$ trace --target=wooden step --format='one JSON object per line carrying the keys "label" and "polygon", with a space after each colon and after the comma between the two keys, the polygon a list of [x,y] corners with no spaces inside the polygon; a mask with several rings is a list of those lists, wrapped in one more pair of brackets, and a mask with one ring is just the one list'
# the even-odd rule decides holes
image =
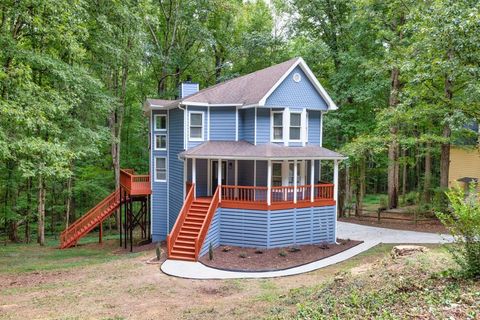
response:
{"label": "wooden step", "polygon": [[185,222],[191,222],[204,224],[203,223],[205,219],[204,218],[200,218],[197,216],[188,216],[188,214],[185,220]]}
{"label": "wooden step", "polygon": [[171,256],[189,258],[195,259],[195,254],[194,252],[179,250],[172,249],[170,257]]}
{"label": "wooden step", "polygon": [[191,256],[185,256],[174,254],[172,253],[169,257],[169,259],[175,260],[190,261],[195,261],[195,258]]}
{"label": "wooden step", "polygon": [[175,242],[174,248],[178,243],[178,245],[183,246],[195,246],[195,240],[190,241],[190,240],[188,241],[179,239],[178,238]]}
{"label": "wooden step", "polygon": [[195,251],[195,246],[193,245],[184,245],[176,244],[173,246],[173,250],[177,251],[192,252],[194,253]]}
{"label": "wooden step", "polygon": [[198,234],[198,232],[194,232],[187,230],[180,230],[179,235],[179,237],[184,237],[184,236],[188,237],[192,237],[196,238]]}
{"label": "wooden step", "polygon": [[198,218],[205,218],[205,217],[207,213],[207,212],[194,211],[190,210],[187,214],[187,217],[190,216]]}
{"label": "wooden step", "polygon": [[195,232],[197,235],[198,233],[199,232],[201,227],[195,227],[182,225],[181,230],[180,228],[180,232],[185,231],[191,232]]}
{"label": "wooden step", "polygon": [[195,222],[189,221],[185,221],[183,225],[184,226],[199,227],[200,229],[203,224],[202,222]]}

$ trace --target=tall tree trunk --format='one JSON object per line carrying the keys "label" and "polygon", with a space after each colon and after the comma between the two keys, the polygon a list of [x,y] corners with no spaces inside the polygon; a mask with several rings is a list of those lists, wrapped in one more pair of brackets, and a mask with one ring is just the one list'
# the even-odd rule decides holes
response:
{"label": "tall tree trunk", "polygon": [[40,174],[38,184],[38,235],[37,242],[42,246],[44,246],[45,242],[45,237],[44,233],[45,227],[45,202],[46,194],[44,181],[42,176]]}
{"label": "tall tree trunk", "polygon": [[340,166],[339,171],[339,180],[338,178],[339,183],[338,190],[339,190],[337,206],[337,213],[339,217],[341,217],[345,216],[345,205],[346,195],[345,191],[346,185],[346,173],[345,166]]}
{"label": "tall tree trunk", "polygon": [[30,176],[27,181],[27,204],[25,222],[25,241],[26,243],[30,243],[30,228],[31,206],[31,199],[32,183],[32,179]]}
{"label": "tall tree trunk", "polygon": [[431,176],[432,174],[431,169],[432,165],[431,148],[431,142],[427,142],[426,144],[425,161],[425,166],[424,171],[425,169],[424,177],[423,198],[425,203],[430,203],[431,201],[431,190],[430,192],[431,184]]}
{"label": "tall tree trunk", "polygon": [[70,176],[67,181],[67,192],[66,207],[66,211],[65,224],[66,224],[65,228],[68,228],[70,221],[71,208],[72,198],[72,176]]}
{"label": "tall tree trunk", "polygon": [[361,158],[359,165],[358,186],[357,185],[356,198],[356,204],[355,215],[358,216],[362,215],[363,206],[363,202],[365,193],[365,189],[366,169],[366,162],[365,158]]}
{"label": "tall tree trunk", "polygon": [[402,154],[401,154],[403,161],[402,180],[402,196],[404,202],[407,188],[407,165],[406,152],[406,148],[402,148]]}
{"label": "tall tree trunk", "polygon": [[[398,208],[399,180],[399,163],[398,159],[399,155],[399,147],[397,135],[398,133],[398,128],[395,124],[390,128],[390,132],[392,136],[392,140],[389,146],[388,153],[388,205],[389,208]],[[391,89],[389,101],[389,108],[396,108],[399,102],[398,97],[400,89],[400,78],[399,80],[400,71],[398,67],[394,67],[391,72]]]}
{"label": "tall tree trunk", "polygon": [[[446,141],[441,144],[440,170],[440,188],[448,188],[449,171],[450,157],[450,145],[451,129],[447,119],[446,120],[443,129],[442,136]],[[451,110],[452,106],[451,101],[453,97],[453,80],[446,73],[444,81],[444,93],[445,97],[448,102],[447,109]],[[451,60],[453,55],[452,51],[448,51],[448,59]]]}

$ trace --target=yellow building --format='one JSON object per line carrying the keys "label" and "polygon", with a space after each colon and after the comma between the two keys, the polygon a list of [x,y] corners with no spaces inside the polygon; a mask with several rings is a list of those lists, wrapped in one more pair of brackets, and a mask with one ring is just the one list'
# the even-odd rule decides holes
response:
{"label": "yellow building", "polygon": [[462,186],[468,189],[469,183],[473,181],[477,183],[480,181],[480,146],[452,146],[450,150],[449,180],[449,187],[453,187],[457,185]]}

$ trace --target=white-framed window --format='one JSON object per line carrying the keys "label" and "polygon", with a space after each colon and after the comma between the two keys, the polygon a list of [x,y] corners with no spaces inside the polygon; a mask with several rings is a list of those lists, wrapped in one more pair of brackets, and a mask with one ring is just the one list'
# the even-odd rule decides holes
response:
{"label": "white-framed window", "polygon": [[282,186],[282,162],[273,162],[272,165],[272,186]]}
{"label": "white-framed window", "polygon": [[159,182],[163,182],[166,181],[167,173],[167,162],[166,157],[155,157],[155,164],[154,162],[155,170],[155,181]]}
{"label": "white-framed window", "polygon": [[[288,169],[289,167],[288,174],[288,184],[289,186],[293,186],[294,184],[294,162],[289,162],[289,164]],[[297,185],[300,185],[301,183],[301,162],[297,162]]]}
{"label": "white-framed window", "polygon": [[291,112],[290,114],[289,135],[289,140],[292,141],[299,141],[301,140],[302,120],[302,113],[300,112]]}
{"label": "white-framed window", "polygon": [[167,129],[167,115],[165,114],[156,114],[158,115],[154,115],[154,130],[159,131],[166,131]]}
{"label": "white-framed window", "polygon": [[189,140],[194,141],[203,141],[204,139],[203,135],[204,121],[204,113],[202,112],[190,111],[189,114]]}
{"label": "white-framed window", "polygon": [[272,114],[272,141],[283,141],[283,111],[273,111]]}
{"label": "white-framed window", "polygon": [[155,134],[154,137],[154,150],[166,150],[167,148],[167,135],[165,134]]}

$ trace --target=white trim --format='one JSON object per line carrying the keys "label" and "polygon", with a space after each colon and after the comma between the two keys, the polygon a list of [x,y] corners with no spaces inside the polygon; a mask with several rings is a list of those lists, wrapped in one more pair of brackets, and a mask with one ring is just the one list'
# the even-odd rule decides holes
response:
{"label": "white trim", "polygon": [[[210,140],[210,114],[211,116],[210,110],[210,106],[208,106],[207,111],[208,118],[207,121],[207,140]],[[203,129],[202,130],[203,132]]]}
{"label": "white trim", "polygon": [[239,139],[239,109],[240,108],[236,107],[236,115],[235,113],[236,118],[235,139],[237,142]]}
{"label": "white trim", "polygon": [[[168,148],[168,136],[166,132],[164,133],[156,133],[152,136],[154,136],[153,143],[153,147],[155,151],[166,151]],[[163,148],[157,148],[157,137],[161,137],[159,136],[165,136],[165,147]]]}
{"label": "white trim", "polygon": [[[149,160],[149,164],[150,186],[150,190],[154,191],[153,190],[153,188],[154,176],[152,175],[153,171],[152,169],[153,163],[152,165],[153,151],[152,145],[153,129],[152,131],[153,125],[152,123],[153,119],[152,115],[153,113],[151,109],[149,112],[149,130],[150,128],[149,136],[150,150],[149,155],[150,153]],[[154,235],[153,234],[153,195],[150,195],[150,236]]]}
{"label": "white trim", "polygon": [[192,159],[192,183],[194,190],[194,198],[196,198],[196,188],[197,190],[195,183],[196,185],[196,159]]}
{"label": "white trim", "polygon": [[190,106],[200,106],[209,107],[207,106],[216,107],[224,107],[237,106],[241,106],[244,104],[238,103],[227,103],[213,104],[202,102],[195,102],[187,101],[185,102],[180,102],[181,105]]}
{"label": "white trim", "polygon": [[267,165],[267,205],[270,206],[271,202],[271,198],[272,172],[272,161],[270,160],[268,160]]}
{"label": "white trim", "polygon": [[286,78],[297,66],[300,66],[301,68],[307,76],[314,86],[319,94],[324,98],[327,104],[328,109],[335,110],[338,108],[331,98],[320,83],[311,70],[302,58],[300,57],[284,74],[266,94],[258,103],[260,106],[264,106],[268,98]]}
{"label": "white trim", "polygon": [[[222,159],[218,159],[218,162],[217,167],[218,165],[217,172],[217,189],[220,188],[219,197],[219,201],[221,204],[221,197],[222,191],[221,193],[222,179],[222,175],[223,163]],[[226,166],[226,175],[227,177],[228,166],[228,164],[225,160]],[[227,182],[227,178],[226,176],[225,179],[226,184]]]}
{"label": "white trim", "polygon": [[[311,160],[309,159],[318,160],[345,160],[349,158],[347,157],[254,157],[232,156],[223,156],[222,154],[222,159],[225,160],[266,160],[279,161],[290,160],[292,161],[296,159],[297,160]],[[204,156],[201,155],[197,156],[189,156],[185,158],[192,159],[194,158],[199,159],[218,159],[218,156]],[[180,158],[184,158],[186,157],[182,157]]]}
{"label": "white trim", "polygon": [[[167,115],[167,114],[155,114],[154,117],[153,128],[154,126],[154,131],[158,131],[162,132],[167,131],[168,124],[167,123],[168,120]],[[165,129],[157,128],[157,118],[159,117],[164,117],[165,119]]]}
{"label": "white trim", "polygon": [[[284,140],[284,129],[285,129],[283,125],[284,111],[284,110],[278,111],[280,110],[276,110],[270,109],[270,141],[273,142],[283,142]],[[278,113],[282,115],[282,139],[274,139],[274,115]]]}
{"label": "white trim", "polygon": [[334,199],[337,203],[338,197],[338,175],[339,167],[338,160],[334,160],[334,175],[333,179],[334,189]]}
{"label": "white trim", "polygon": [[254,145],[257,145],[257,107],[255,107],[254,112],[255,112],[254,117],[255,117],[254,120]]}
{"label": "white trim", "polygon": [[169,190],[170,184],[169,185],[170,178],[169,180],[170,175],[168,170],[169,166],[170,154],[170,150],[168,149],[168,145],[169,145],[168,141],[170,137],[169,133],[170,131],[170,112],[171,111],[167,110],[167,140],[167,147],[166,154],[167,152],[166,165],[166,180],[167,178],[166,187],[166,197],[167,201],[166,205],[167,225],[167,234],[169,234],[170,230],[169,223],[170,217],[170,195]]}
{"label": "white trim", "polygon": [[[154,181],[157,182],[167,182],[168,174],[168,160],[166,156],[154,156]],[[165,159],[165,179],[157,179],[157,159],[161,159],[161,158]]]}
{"label": "white trim", "polygon": [[293,202],[296,203],[297,203],[297,189],[298,183],[297,178],[298,174],[297,169],[298,171],[297,160],[294,160],[293,165],[294,166],[293,171],[293,179],[294,195]]}
{"label": "white trim", "polygon": [[311,202],[314,202],[314,196],[315,180],[314,176],[315,172],[315,164],[314,160],[310,160],[310,167],[311,165],[310,174],[310,182],[311,188],[310,192]]}
{"label": "white trim", "polygon": [[285,109],[284,107],[283,124],[283,142],[285,146],[288,146],[289,144],[289,133],[290,115],[290,108],[286,107]]}
{"label": "white trim", "polygon": [[308,141],[308,120],[307,113],[306,109],[303,109],[301,113],[301,131],[300,135],[302,144],[302,146],[305,146]]}
{"label": "white trim", "polygon": [[324,145],[323,144],[323,113],[325,112],[320,112],[320,146]]}
{"label": "white trim", "polygon": [[[198,111],[194,110],[196,111],[189,111],[188,114],[188,141],[204,141],[205,120],[205,112],[203,111]],[[191,126],[191,115],[193,114],[200,114],[202,117],[201,136],[200,138],[193,138],[192,139],[190,130]]]}

